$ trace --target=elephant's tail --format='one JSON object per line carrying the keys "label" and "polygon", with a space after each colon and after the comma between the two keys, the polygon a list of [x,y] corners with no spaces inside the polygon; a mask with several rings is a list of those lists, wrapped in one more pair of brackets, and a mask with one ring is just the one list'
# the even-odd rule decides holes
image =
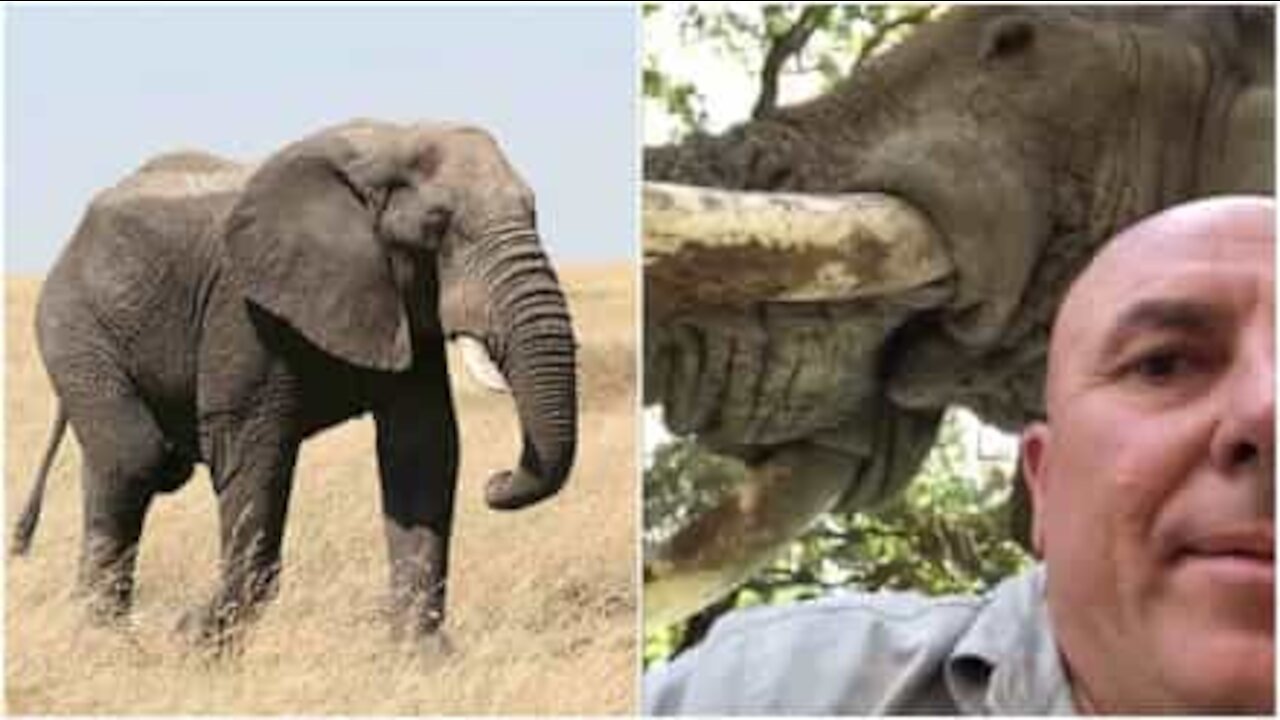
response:
{"label": "elephant's tail", "polygon": [[36,475],[34,483],[24,508],[15,527],[12,539],[11,553],[16,556],[24,555],[28,551],[34,531],[39,519],[47,480],[54,458],[67,428],[68,418],[63,404],[58,402],[54,423],[45,453]]}

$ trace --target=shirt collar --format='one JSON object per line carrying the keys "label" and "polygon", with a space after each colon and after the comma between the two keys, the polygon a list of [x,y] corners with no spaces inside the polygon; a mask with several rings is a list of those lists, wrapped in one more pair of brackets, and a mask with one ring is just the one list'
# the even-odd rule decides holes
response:
{"label": "shirt collar", "polygon": [[959,708],[966,713],[1075,714],[1071,692],[1052,633],[1044,596],[1045,572],[1042,564],[1004,581],[988,594],[986,602],[967,631],[962,635],[945,662],[945,681]]}

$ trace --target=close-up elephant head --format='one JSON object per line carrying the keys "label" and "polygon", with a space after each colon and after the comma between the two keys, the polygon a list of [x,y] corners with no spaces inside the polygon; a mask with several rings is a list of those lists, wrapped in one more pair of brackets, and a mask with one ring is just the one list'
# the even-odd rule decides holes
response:
{"label": "close-up elephant head", "polygon": [[1000,6],[955,8],[920,27],[815,99],[777,110],[714,135],[645,150],[645,401],[661,407],[667,427],[746,462],[742,482],[699,514],[673,522],[647,551],[646,613],[655,623],[679,619],[726,592],[824,511],[871,507],[899,491],[916,472],[947,406],[965,405],[1008,432],[1043,414],[1042,384],[1048,327],[1066,286],[1108,237],[1137,220],[1186,199],[1219,193],[1273,193],[1273,13],[1262,7],[1093,8]]}
{"label": "close-up elephant head", "polygon": [[564,294],[538,239],[533,193],[507,161],[493,137],[478,128],[446,124],[395,125],[360,120],[301,140],[273,156],[252,175],[229,221],[226,242],[230,263],[248,299],[282,320],[325,352],[361,367],[389,371],[404,370],[412,363],[416,335],[441,332],[464,340],[464,358],[482,366],[472,373],[492,385],[500,377],[513,394],[525,443],[516,469],[493,474],[485,492],[489,506],[500,509],[520,508],[554,494],[563,485],[573,463],[576,443],[575,345]]}

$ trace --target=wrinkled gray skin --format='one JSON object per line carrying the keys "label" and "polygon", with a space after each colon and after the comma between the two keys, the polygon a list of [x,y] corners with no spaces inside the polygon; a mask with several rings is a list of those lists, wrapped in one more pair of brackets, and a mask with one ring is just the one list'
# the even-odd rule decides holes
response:
{"label": "wrinkled gray skin", "polygon": [[647,296],[645,402],[660,405],[673,432],[694,433],[709,447],[758,462],[786,453],[847,470],[817,478],[798,470],[794,481],[832,483],[848,509],[885,499],[906,484],[930,446],[944,407],[960,403],[1010,431],[1043,413],[1042,384],[1048,323],[1066,286],[1102,242],[1140,217],[1192,197],[1229,192],[1273,192],[1273,18],[1271,8],[1212,7],[1079,9],[1043,7],[970,7],[953,10],[867,64],[830,93],[714,136],[645,151],[645,179],[733,189],[825,194],[884,191],[909,201],[933,220],[957,267],[954,279],[877,306],[841,302],[765,304],[748,309],[688,308],[676,315],[659,313]]}
{"label": "wrinkled gray skin", "polygon": [[[482,340],[512,389],[525,440],[517,468],[490,477],[485,499],[495,509],[517,509],[557,493],[570,471],[576,444],[575,346],[564,296],[535,233],[533,196],[489,135],[476,128],[438,124],[404,126],[361,121],[326,130],[290,145],[253,170],[197,152],[162,156],[96,198],[42,287],[37,316],[38,343],[61,405],[84,451],[84,539],[80,582],[98,613],[116,617],[129,609],[137,545],[148,506],[155,494],[177,490],[198,462],[209,466],[219,503],[223,582],[209,606],[192,614],[184,624],[202,638],[220,641],[276,592],[282,535],[299,443],[326,427],[369,411],[375,418],[384,519],[390,556],[393,622],[401,633],[430,635],[442,621],[458,457],[457,432],[444,352],[446,335],[466,334]],[[44,469],[15,536],[15,550],[25,551],[38,513]]]}

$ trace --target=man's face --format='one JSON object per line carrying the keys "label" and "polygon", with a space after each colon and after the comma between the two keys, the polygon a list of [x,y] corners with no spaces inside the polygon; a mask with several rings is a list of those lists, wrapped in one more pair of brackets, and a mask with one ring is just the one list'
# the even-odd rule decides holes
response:
{"label": "man's face", "polygon": [[1117,237],[1095,260],[1069,292],[1052,332],[1047,389],[1048,422],[1030,427],[1023,437],[1024,470],[1034,499],[1034,537],[1048,567],[1048,602],[1054,630],[1081,710],[1136,712],[1156,710],[1248,710],[1271,713],[1274,703],[1274,468],[1274,205],[1263,199],[1221,198],[1170,210]]}

